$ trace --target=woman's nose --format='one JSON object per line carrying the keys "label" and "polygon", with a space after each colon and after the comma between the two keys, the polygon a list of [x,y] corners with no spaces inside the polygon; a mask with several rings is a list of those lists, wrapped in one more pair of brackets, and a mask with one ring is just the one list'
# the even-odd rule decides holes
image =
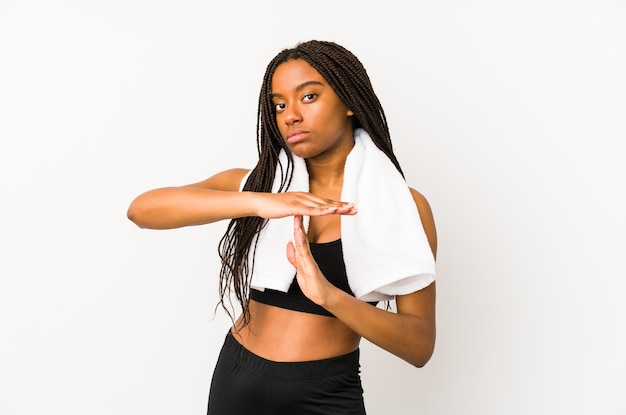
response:
{"label": "woman's nose", "polygon": [[298,122],[302,120],[302,116],[300,111],[297,105],[290,105],[285,109],[284,114],[284,120],[286,124],[292,124],[296,122]]}

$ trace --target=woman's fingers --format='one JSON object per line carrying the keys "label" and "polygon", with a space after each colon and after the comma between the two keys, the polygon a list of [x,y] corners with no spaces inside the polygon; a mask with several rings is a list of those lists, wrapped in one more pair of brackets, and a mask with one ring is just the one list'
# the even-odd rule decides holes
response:
{"label": "woman's fingers", "polygon": [[[331,199],[323,199],[311,194],[304,194],[313,199],[310,200],[317,205],[313,206],[312,213],[316,215],[339,214],[345,214],[352,215],[357,213],[357,210],[354,204],[349,202],[336,201]],[[311,213],[308,214],[311,216]]]}
{"label": "woman's fingers", "polygon": [[286,251],[287,257],[290,263],[297,269],[302,266],[302,256],[309,254],[307,237],[303,225],[303,220],[301,215],[294,215],[294,236],[293,241],[291,241],[287,244]]}
{"label": "woman's fingers", "polygon": [[[309,273],[314,268],[313,265],[315,261],[311,254],[307,234],[304,228],[303,218],[302,215],[294,215],[294,234],[293,243],[287,248],[288,259],[289,255],[293,255],[294,265],[299,272]],[[294,252],[290,252],[292,248]]]}
{"label": "woman's fingers", "polygon": [[296,247],[299,249],[303,248],[308,247],[308,239],[305,230],[304,231],[303,219],[302,215],[295,215],[294,218],[294,238],[296,243]]}
{"label": "woman's fingers", "polygon": [[294,240],[287,243],[286,250],[287,259],[296,270],[298,274],[305,272],[306,274],[307,265],[307,261],[314,261],[310,253],[307,237],[303,225],[303,220],[301,215],[296,215],[294,218]]}
{"label": "woman's fingers", "polygon": [[316,216],[320,216],[334,214],[351,215],[356,214],[356,209],[353,203],[342,202],[321,198],[309,193],[303,192],[288,192],[279,194],[267,193],[257,194],[256,211],[258,216],[268,219],[299,215]]}
{"label": "woman's fingers", "polygon": [[336,209],[334,213],[336,214],[355,215],[358,211],[358,210],[354,204],[345,202],[341,206]]}
{"label": "woman's fingers", "polygon": [[297,268],[297,259],[295,249],[293,242],[289,241],[287,245],[286,250],[286,252],[288,260],[293,267],[294,265],[294,268]]}

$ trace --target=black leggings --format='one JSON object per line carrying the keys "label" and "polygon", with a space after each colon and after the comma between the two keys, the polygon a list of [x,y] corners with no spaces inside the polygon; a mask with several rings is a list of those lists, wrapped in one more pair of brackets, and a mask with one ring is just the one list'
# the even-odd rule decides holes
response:
{"label": "black leggings", "polygon": [[219,357],[213,376],[209,397],[208,415],[340,415],[364,415],[365,411],[359,369],[359,350],[339,357],[305,362],[276,362],[265,359],[250,352],[237,342],[229,331]]}

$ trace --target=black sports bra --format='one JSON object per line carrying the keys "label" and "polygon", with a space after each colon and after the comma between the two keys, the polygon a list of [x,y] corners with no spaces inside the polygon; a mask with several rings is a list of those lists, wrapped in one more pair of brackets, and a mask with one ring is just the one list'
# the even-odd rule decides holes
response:
{"label": "black sports bra", "polygon": [[[335,241],[324,243],[310,243],[311,252],[321,271],[331,284],[351,295],[354,296],[349,286],[343,258],[341,239]],[[268,289],[262,291],[251,289],[250,294],[250,299],[266,304],[276,306],[282,308],[309,313],[334,317],[330,312],[308,299],[301,290],[295,276],[286,294],[280,291]],[[369,304],[375,305],[378,303],[374,302]]]}

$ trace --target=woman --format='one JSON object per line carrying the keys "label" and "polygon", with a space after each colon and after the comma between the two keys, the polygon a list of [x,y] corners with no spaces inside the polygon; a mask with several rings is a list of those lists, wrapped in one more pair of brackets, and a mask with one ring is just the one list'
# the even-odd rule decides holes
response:
{"label": "woman", "polygon": [[[280,52],[268,65],[259,97],[257,133],[259,160],[254,170],[230,169],[188,186],[150,190],[134,199],[127,216],[141,228],[163,229],[205,224],[227,219],[232,220],[219,246],[222,265],[220,276],[221,303],[230,315],[229,296],[234,294],[242,310],[228,334],[212,379],[208,414],[365,414],[359,371],[358,348],[362,337],[418,367],[428,363],[435,345],[435,302],[434,257],[436,250],[436,231],[429,203],[420,193],[406,185],[392,147],[385,115],[362,63],[350,52],[336,43],[313,40]],[[380,301],[395,298],[397,313],[374,306]]]}

